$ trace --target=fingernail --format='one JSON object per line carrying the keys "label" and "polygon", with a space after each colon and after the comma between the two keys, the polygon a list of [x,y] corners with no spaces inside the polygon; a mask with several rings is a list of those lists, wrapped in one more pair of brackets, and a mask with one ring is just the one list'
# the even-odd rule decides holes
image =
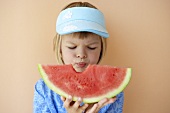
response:
{"label": "fingernail", "polygon": [[116,98],[113,100],[116,101],[118,99]]}
{"label": "fingernail", "polygon": [[90,106],[88,105],[90,104],[85,104],[86,107]]}
{"label": "fingernail", "polygon": [[98,107],[98,106],[97,102],[96,104],[93,105],[97,107]]}
{"label": "fingernail", "polygon": [[81,101],[81,98],[79,96],[78,101]]}
{"label": "fingernail", "polygon": [[72,99],[72,96],[70,95],[69,94],[68,99]]}

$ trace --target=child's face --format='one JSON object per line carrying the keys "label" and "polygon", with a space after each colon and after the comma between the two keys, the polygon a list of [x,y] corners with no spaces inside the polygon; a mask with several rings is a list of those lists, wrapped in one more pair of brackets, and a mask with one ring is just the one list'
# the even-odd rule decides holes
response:
{"label": "child's face", "polygon": [[62,58],[65,64],[72,64],[74,68],[77,72],[81,72],[85,70],[86,67],[90,64],[97,64],[98,62],[101,50],[101,38],[97,35],[93,34],[89,34],[87,37],[83,38],[79,38],[79,35],[74,35],[74,37],[73,38],[73,34],[68,34],[70,35],[66,35],[62,36],[61,49]]}

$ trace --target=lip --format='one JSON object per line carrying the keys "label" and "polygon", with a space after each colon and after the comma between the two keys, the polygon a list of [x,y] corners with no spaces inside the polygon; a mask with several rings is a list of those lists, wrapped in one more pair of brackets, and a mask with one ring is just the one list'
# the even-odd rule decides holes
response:
{"label": "lip", "polygon": [[80,62],[78,63],[75,64],[80,68],[82,68],[86,67],[87,63],[83,62]]}

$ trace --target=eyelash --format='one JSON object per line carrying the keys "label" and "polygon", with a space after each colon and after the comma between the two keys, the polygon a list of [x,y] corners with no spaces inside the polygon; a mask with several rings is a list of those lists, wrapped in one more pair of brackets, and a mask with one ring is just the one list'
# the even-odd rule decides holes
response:
{"label": "eyelash", "polygon": [[[91,50],[94,50],[98,47],[86,47]],[[67,47],[70,49],[76,49],[77,46],[73,46],[75,47]]]}
{"label": "eyelash", "polygon": [[88,49],[93,50],[94,50],[98,47],[88,47]]}
{"label": "eyelash", "polygon": [[75,46],[73,47],[67,47],[70,49],[75,49],[77,47]]}

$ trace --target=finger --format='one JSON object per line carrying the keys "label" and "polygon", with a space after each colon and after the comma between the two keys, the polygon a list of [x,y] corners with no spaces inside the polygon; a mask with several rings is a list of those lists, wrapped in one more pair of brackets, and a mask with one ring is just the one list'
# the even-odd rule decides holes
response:
{"label": "finger", "polygon": [[[106,103],[110,100],[107,98],[105,98],[101,100],[97,103],[97,107],[96,105],[92,110],[96,110],[94,111],[90,111],[90,113],[93,112],[98,112],[104,105],[105,107],[105,103]],[[95,107],[96,107],[96,108],[95,109]]]}
{"label": "finger", "polygon": [[88,111],[85,113],[91,113],[96,112],[97,108],[98,108],[98,104],[96,104],[98,103],[94,104],[92,108]]}
{"label": "finger", "polygon": [[61,96],[61,99],[63,102],[67,99],[65,97]]}
{"label": "finger", "polygon": [[74,103],[73,107],[76,109],[78,109],[82,101],[83,100],[79,97],[77,101]]}
{"label": "finger", "polygon": [[108,101],[108,98],[105,98],[103,99],[98,102],[99,106],[99,108],[100,108],[105,105],[105,103],[109,102]]}
{"label": "finger", "polygon": [[70,103],[72,102],[72,96],[69,95],[67,99],[66,97],[66,100],[64,102],[64,107],[66,108],[70,107]]}
{"label": "finger", "polygon": [[83,111],[85,111],[88,107],[90,105],[87,104],[85,104],[79,108]]}
{"label": "finger", "polygon": [[116,101],[116,97],[108,99],[108,101],[104,103],[103,107],[104,106],[108,104],[114,103]]}
{"label": "finger", "polygon": [[115,102],[117,98],[116,97],[109,99],[109,101],[107,102],[111,103]]}

